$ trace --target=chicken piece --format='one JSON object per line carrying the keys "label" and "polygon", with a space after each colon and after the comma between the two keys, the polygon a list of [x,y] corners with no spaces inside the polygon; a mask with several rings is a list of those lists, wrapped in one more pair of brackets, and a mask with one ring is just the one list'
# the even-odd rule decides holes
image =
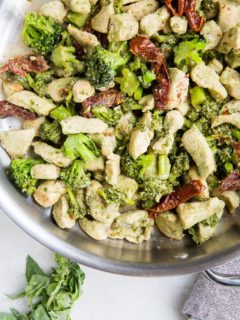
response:
{"label": "chicken piece", "polygon": [[73,77],[63,77],[65,78],[60,78],[52,81],[52,82],[48,84],[47,91],[48,95],[50,96],[52,100],[56,102],[60,102],[64,101],[69,93],[69,90],[71,90],[74,84],[77,80],[79,78]]}
{"label": "chicken piece", "polygon": [[212,128],[216,127],[225,123],[231,124],[239,129],[240,129],[240,113],[233,113],[229,115],[222,115],[216,116],[213,118],[212,119]]}
{"label": "chicken piece", "polygon": [[39,10],[40,14],[41,14],[46,17],[50,17],[59,22],[59,23],[63,23],[65,18],[67,14],[67,11],[65,7],[61,1],[51,1],[41,6]]}
{"label": "chicken piece", "polygon": [[167,22],[170,18],[170,14],[165,5],[153,13],[146,15],[141,19],[140,26],[141,31],[147,35],[149,37],[150,37],[155,33],[163,29]]}
{"label": "chicken piece", "polygon": [[69,229],[73,227],[75,225],[76,219],[68,214],[69,208],[69,203],[68,198],[65,194],[63,195],[62,195],[55,205],[54,205],[52,213],[54,219],[59,227],[63,229]]}
{"label": "chicken piece", "polygon": [[120,175],[118,178],[117,185],[116,183],[116,188],[122,192],[123,192],[127,200],[128,199],[134,199],[135,196],[138,189],[138,184],[134,179],[127,177],[123,175]]}
{"label": "chicken piece", "polygon": [[51,181],[46,181],[40,184],[36,191],[34,192],[33,196],[36,202],[45,208],[52,206],[56,203],[57,203],[61,196],[66,193],[66,189],[65,185],[62,181],[50,180]]}
{"label": "chicken piece", "polygon": [[87,235],[96,240],[102,240],[106,239],[108,235],[108,231],[109,227],[108,225],[98,221],[92,220],[94,221],[92,221],[85,218],[81,220],[79,220],[79,224],[81,228]]}
{"label": "chicken piece", "polygon": [[236,99],[240,99],[240,89],[239,91],[240,83],[240,73],[233,69],[228,67],[226,67],[222,73],[220,77],[220,80],[221,82],[225,87],[226,88],[229,95]]}
{"label": "chicken piece", "polygon": [[38,115],[43,116],[47,116],[56,106],[48,100],[44,98],[39,97],[38,95],[32,92],[25,90],[14,93],[9,97],[7,99],[8,103],[9,102],[16,105],[28,110],[36,112]]}
{"label": "chicken piece", "polygon": [[35,130],[35,134],[34,136],[36,137],[40,135],[40,128],[41,124],[45,121],[45,117],[38,117],[38,118],[31,120],[24,120],[22,124],[22,128],[25,129],[33,129]]}
{"label": "chicken piece", "polygon": [[88,80],[84,79],[80,79],[73,85],[73,89],[72,89],[74,101],[77,103],[81,103],[82,102],[86,99],[94,95],[95,93],[95,89]]}
{"label": "chicken piece", "polygon": [[111,156],[111,155],[114,151],[117,145],[117,140],[114,133],[114,129],[112,128],[108,128],[108,129],[101,133],[95,134],[91,134],[90,136],[94,141],[96,144],[100,146],[101,150],[103,156],[107,158]]}
{"label": "chicken piece", "polygon": [[3,86],[4,94],[5,94],[7,98],[11,96],[13,94],[17,92],[23,91],[24,89],[22,85],[17,81],[15,81],[3,80],[2,84]]}
{"label": "chicken piece", "polygon": [[59,149],[57,149],[43,142],[38,142],[40,141],[32,143],[34,150],[36,154],[41,156],[46,162],[54,164],[57,166],[62,167],[67,167],[71,165],[72,161],[64,155],[64,153]]}
{"label": "chicken piece", "polygon": [[96,36],[88,32],[84,31],[81,30],[71,25],[68,25],[67,29],[68,31],[71,35],[82,47],[87,48],[92,48],[100,44]]}
{"label": "chicken piece", "polygon": [[222,215],[225,204],[222,200],[220,200],[216,197],[212,198],[209,199],[209,200],[198,202],[184,203],[180,204],[177,208],[177,213],[184,229],[185,230],[190,228],[196,224],[203,221],[207,219],[213,215],[216,214],[221,216]]}
{"label": "chicken piece", "polygon": [[106,176],[106,180],[108,184],[112,185],[116,185],[118,181],[118,178],[120,174],[120,161],[121,157],[119,155],[113,154],[110,156],[109,156],[107,161],[106,162],[105,170]]}
{"label": "chicken piece", "polygon": [[102,33],[108,33],[108,28],[111,16],[112,16],[115,14],[114,10],[113,3],[109,3],[107,6],[103,6],[99,12],[91,19],[91,23],[92,29]]}
{"label": "chicken piece", "polygon": [[218,47],[217,46],[217,51],[224,54],[227,54],[233,49],[237,50],[240,49],[240,26],[235,26],[235,27],[229,30],[228,32],[224,33]]}
{"label": "chicken piece", "polygon": [[88,160],[89,161],[85,162],[85,166],[86,170],[91,171],[103,171],[105,167],[104,161],[103,157],[99,157],[99,158]]}
{"label": "chicken piece", "polygon": [[153,110],[155,107],[154,95],[153,94],[149,94],[145,96],[144,96],[139,100],[139,104],[143,106],[142,112],[145,112]]}
{"label": "chicken piece", "polygon": [[228,114],[237,113],[239,112],[240,114],[240,100],[232,100],[230,101],[224,105],[220,111],[220,114]]}
{"label": "chicken piece", "polygon": [[201,131],[196,127],[198,126],[193,125],[190,129],[183,134],[182,141],[184,148],[186,149],[193,159],[197,166],[199,174],[204,178],[206,178],[211,174],[213,173],[216,167],[216,166],[213,153]]}
{"label": "chicken piece", "polygon": [[216,100],[224,100],[227,96],[228,95],[226,90],[222,84],[221,84],[219,75],[211,68],[207,66],[204,62],[201,62],[193,67],[191,71],[191,79],[200,87],[208,89],[212,97]]}
{"label": "chicken piece", "polygon": [[184,230],[180,221],[179,220],[178,216],[174,213],[169,211],[162,213],[155,218],[155,222],[159,230],[166,236],[171,239],[176,240],[182,240],[184,236]]}
{"label": "chicken piece", "polygon": [[138,124],[132,132],[131,135],[128,148],[130,154],[135,161],[138,157],[146,152],[154,136],[154,132],[151,128],[152,119],[152,115],[151,112],[146,112],[140,119]]}
{"label": "chicken piece", "polygon": [[81,133],[100,133],[106,130],[108,126],[107,125],[106,123],[99,119],[93,118],[86,118],[79,116],[73,116],[61,121],[60,123],[62,127],[62,131],[65,135]]}
{"label": "chicken piece", "polygon": [[227,190],[229,191],[219,192],[220,191],[214,192],[214,196],[216,196],[220,199],[224,201],[227,207],[229,212],[232,214],[238,209],[240,204],[240,200],[239,193],[236,191],[235,191]]}
{"label": "chicken piece", "polygon": [[158,1],[154,0],[142,0],[123,7],[122,6],[123,11],[132,14],[137,20],[141,21],[140,20],[149,14],[153,13],[158,9],[159,5]]}
{"label": "chicken piece", "polygon": [[0,132],[0,143],[3,148],[4,148],[11,158],[19,158],[24,157],[27,153],[32,143],[35,134],[35,130],[33,129],[17,129],[19,130],[14,130],[4,131]]}
{"label": "chicken piece", "polygon": [[108,233],[108,238],[119,239],[125,239],[131,242],[136,243],[140,243],[145,240],[149,240],[152,232],[154,221],[153,219],[149,218],[147,211],[141,210],[132,210],[134,211],[129,211],[122,214],[115,220],[110,229]]}
{"label": "chicken piece", "polygon": [[110,19],[110,22],[108,36],[108,41],[110,42],[117,41],[124,41],[132,39],[138,32],[139,28],[139,23],[131,13],[119,13],[121,14],[112,15]]}
{"label": "chicken piece", "polygon": [[232,1],[220,1],[219,3],[219,7],[218,24],[222,30],[222,32],[226,32],[233,28],[234,27],[239,23],[240,15],[240,6],[236,3]]}
{"label": "chicken piece", "polygon": [[206,45],[203,51],[205,51],[213,49],[218,45],[222,37],[222,31],[218,24],[213,20],[208,20],[203,26],[200,33],[204,38],[206,42]]}
{"label": "chicken piece", "polygon": [[182,17],[176,15],[172,17],[171,16],[170,22],[170,26],[173,32],[180,35],[185,34],[187,31],[188,26],[188,22],[186,18],[187,17],[182,16]]}
{"label": "chicken piece", "polygon": [[173,108],[181,109],[183,104],[186,103],[188,95],[189,79],[189,77],[182,71],[176,68],[169,68],[169,73],[171,81],[171,85],[170,88],[168,101],[166,109],[175,109]]}
{"label": "chicken piece", "polygon": [[223,65],[220,61],[215,58],[214,58],[211,60],[210,61],[207,66],[214,70],[217,74],[221,74],[223,70]]}
{"label": "chicken piece", "polygon": [[91,4],[89,0],[63,0],[63,1],[68,8],[72,11],[81,14],[89,14],[91,11]]}
{"label": "chicken piece", "polygon": [[99,195],[99,191],[102,189],[102,185],[98,181],[92,180],[90,186],[87,187],[86,194],[86,202],[88,209],[88,214],[90,215],[96,220],[103,223],[111,224],[114,219],[119,216],[119,204],[111,203],[113,204],[106,204],[106,203],[103,198]]}
{"label": "chicken piece", "polygon": [[45,180],[55,180],[59,178],[60,174],[60,168],[55,165],[51,164],[38,164],[34,166],[33,166],[31,170],[31,176],[36,179]]}
{"label": "chicken piece", "polygon": [[154,143],[153,148],[154,152],[160,154],[167,154],[171,151],[174,141],[174,134],[183,127],[184,123],[184,118],[180,112],[176,110],[172,110],[167,113],[164,120],[164,129],[165,129],[167,133],[163,136],[161,137]]}

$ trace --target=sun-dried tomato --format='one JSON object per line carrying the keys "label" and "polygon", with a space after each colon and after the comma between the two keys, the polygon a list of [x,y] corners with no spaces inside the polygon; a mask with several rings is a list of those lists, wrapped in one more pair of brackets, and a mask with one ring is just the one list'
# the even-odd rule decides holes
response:
{"label": "sun-dried tomato", "polygon": [[37,118],[37,115],[34,113],[21,107],[12,104],[5,100],[1,101],[0,102],[0,118],[12,117],[16,117],[21,118],[25,120],[32,120]]}
{"label": "sun-dried tomato", "polygon": [[130,49],[133,54],[141,57],[152,64],[152,68],[156,75],[156,83],[153,91],[155,100],[155,107],[158,109],[165,109],[168,101],[170,88],[170,79],[167,66],[164,60],[164,56],[160,49],[148,38],[141,36],[137,36],[130,41]]}
{"label": "sun-dried tomato", "polygon": [[185,4],[185,0],[178,0],[177,2],[172,0],[164,0],[164,2],[166,6],[173,15],[177,14],[178,16],[182,16],[184,12]]}
{"label": "sun-dried tomato", "polygon": [[165,109],[168,101],[169,100],[170,84],[171,84],[170,77],[168,71],[168,69],[165,63],[163,63],[159,69],[160,69],[158,73],[157,72],[156,84],[154,88],[154,92],[155,106],[156,109]]}
{"label": "sun-dried tomato", "polygon": [[174,16],[176,12],[175,5],[173,4],[173,0],[164,0],[164,2],[169,11],[170,11]]}
{"label": "sun-dried tomato", "polygon": [[163,54],[158,47],[156,47],[154,43],[148,38],[144,36],[137,36],[130,40],[130,50],[134,55],[139,56],[143,58],[147,61],[152,63],[156,63],[160,66],[162,64],[164,60],[164,56]]}
{"label": "sun-dried tomato", "polygon": [[234,141],[232,142],[233,144],[233,146],[239,159],[240,159],[240,143],[238,143]]}
{"label": "sun-dried tomato", "polygon": [[200,31],[204,21],[204,17],[200,16],[199,15],[196,11],[196,0],[178,0],[176,4],[173,0],[164,0],[164,2],[169,11],[174,15],[182,16],[184,14],[186,15],[190,27],[193,31],[198,32]]}
{"label": "sun-dried tomato", "polygon": [[83,101],[82,106],[81,114],[86,117],[90,117],[92,116],[91,111],[91,107],[102,105],[100,106],[110,107],[108,108],[114,107],[120,104],[124,101],[124,97],[122,93],[119,91],[115,89],[109,89],[107,90],[102,92],[98,92],[93,96],[90,97]]}
{"label": "sun-dried tomato", "polygon": [[194,180],[190,182],[177,188],[170,194],[166,196],[161,200],[159,204],[156,205],[148,211],[149,215],[152,217],[154,217],[159,214],[164,212],[175,208],[180,204],[186,202],[203,191],[204,190],[204,186],[200,180]]}
{"label": "sun-dried tomato", "polygon": [[177,14],[178,16],[182,16],[184,14],[185,4],[185,0],[178,0],[178,7]]}
{"label": "sun-dried tomato", "polygon": [[73,38],[72,39],[72,44],[75,49],[75,54],[78,59],[81,60],[82,58],[85,54],[83,47]]}
{"label": "sun-dried tomato", "polygon": [[185,7],[184,11],[188,20],[189,25],[191,29],[195,32],[199,32],[201,29],[204,22],[204,18],[203,16],[199,16],[197,12],[196,11],[196,0],[185,0]]}
{"label": "sun-dried tomato", "polygon": [[25,56],[19,57],[9,60],[9,62],[2,67],[0,69],[0,73],[6,72],[7,71],[13,73],[22,77],[26,77],[28,72],[41,73],[49,69],[49,67],[44,57],[40,56],[27,55]]}
{"label": "sun-dried tomato", "polygon": [[236,171],[234,171],[231,173],[225,178],[222,181],[219,188],[219,191],[222,192],[230,190],[236,190],[240,189],[240,173]]}

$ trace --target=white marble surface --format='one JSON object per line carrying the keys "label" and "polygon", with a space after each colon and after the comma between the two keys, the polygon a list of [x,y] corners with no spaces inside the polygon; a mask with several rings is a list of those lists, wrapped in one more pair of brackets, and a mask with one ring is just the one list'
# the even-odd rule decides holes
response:
{"label": "white marble surface", "polygon": [[[197,275],[192,275],[176,277],[156,278],[135,278],[115,275],[98,271],[82,266],[86,274],[86,280],[84,286],[84,292],[80,300],[77,302],[72,315],[72,320],[147,320],[187,320],[180,311],[184,301],[189,294]],[[9,307],[13,307],[23,310],[26,308],[26,301],[11,301],[4,295],[7,293],[13,293],[22,289],[24,285],[24,279],[25,257],[29,254],[33,257],[47,270],[53,265],[52,256],[52,252],[28,236],[21,230],[0,210],[0,224],[1,228],[0,237],[0,252],[1,256],[0,263],[0,311],[7,311]]]}

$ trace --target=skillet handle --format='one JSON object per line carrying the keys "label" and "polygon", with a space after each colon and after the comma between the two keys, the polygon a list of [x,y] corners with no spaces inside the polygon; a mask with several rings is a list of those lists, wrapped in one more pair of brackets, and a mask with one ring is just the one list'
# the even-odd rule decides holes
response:
{"label": "skillet handle", "polygon": [[210,269],[205,271],[204,272],[205,276],[209,279],[216,282],[217,283],[226,286],[236,287],[240,287],[240,274],[224,274],[216,272]]}

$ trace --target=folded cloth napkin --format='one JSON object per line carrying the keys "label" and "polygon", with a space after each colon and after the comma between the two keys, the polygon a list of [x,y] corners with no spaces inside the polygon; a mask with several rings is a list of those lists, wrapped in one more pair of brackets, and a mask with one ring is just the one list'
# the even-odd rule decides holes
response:
{"label": "folded cloth napkin", "polygon": [[[190,319],[195,320],[240,320],[240,287],[229,287],[218,284],[212,280],[211,280],[204,274],[200,274],[189,297],[185,303],[182,310],[183,314],[187,315]],[[224,274],[240,274],[240,258],[239,258],[220,266],[213,269],[213,270]]]}

